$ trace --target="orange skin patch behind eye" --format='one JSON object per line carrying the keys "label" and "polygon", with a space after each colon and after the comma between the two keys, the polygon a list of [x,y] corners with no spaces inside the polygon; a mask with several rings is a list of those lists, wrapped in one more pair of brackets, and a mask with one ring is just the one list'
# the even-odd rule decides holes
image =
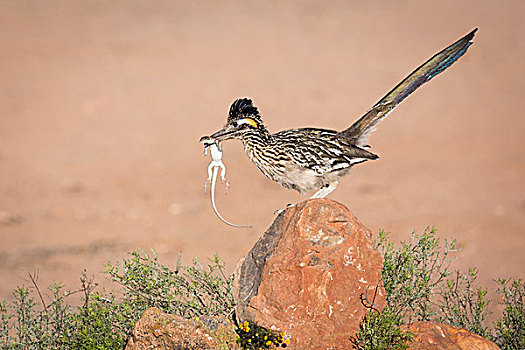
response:
{"label": "orange skin patch behind eye", "polygon": [[258,126],[255,120],[254,120],[250,118],[245,118],[246,122],[252,126],[257,128]]}

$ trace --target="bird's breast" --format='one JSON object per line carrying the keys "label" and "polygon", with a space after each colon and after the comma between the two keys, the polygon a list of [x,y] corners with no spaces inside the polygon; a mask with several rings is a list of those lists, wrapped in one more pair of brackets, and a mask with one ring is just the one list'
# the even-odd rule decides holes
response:
{"label": "bird's breast", "polygon": [[256,142],[243,140],[244,148],[246,154],[250,160],[258,167],[260,171],[270,179],[281,183],[281,179],[286,175],[287,159],[286,155],[278,152],[278,149],[270,145],[266,145],[261,142]]}

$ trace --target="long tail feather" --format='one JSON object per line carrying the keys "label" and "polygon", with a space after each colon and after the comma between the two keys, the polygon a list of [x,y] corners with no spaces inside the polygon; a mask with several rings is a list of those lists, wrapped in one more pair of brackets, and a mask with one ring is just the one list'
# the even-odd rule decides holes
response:
{"label": "long tail feather", "polygon": [[456,42],[439,52],[415,70],[388,93],[365,114],[350,127],[340,132],[341,135],[350,140],[358,146],[362,146],[366,145],[369,135],[373,131],[376,124],[387,116],[391,111],[420,86],[429,81],[434,77],[449,67],[463,55],[471,44],[477,28]]}

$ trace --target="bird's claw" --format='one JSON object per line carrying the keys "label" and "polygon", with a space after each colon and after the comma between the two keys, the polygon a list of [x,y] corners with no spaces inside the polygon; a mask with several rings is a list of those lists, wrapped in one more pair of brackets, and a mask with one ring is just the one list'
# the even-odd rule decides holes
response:
{"label": "bird's claw", "polygon": [[288,208],[295,207],[295,204],[290,203],[288,204],[287,204],[285,208],[283,208],[275,210],[274,215],[278,215],[282,213],[288,209]]}

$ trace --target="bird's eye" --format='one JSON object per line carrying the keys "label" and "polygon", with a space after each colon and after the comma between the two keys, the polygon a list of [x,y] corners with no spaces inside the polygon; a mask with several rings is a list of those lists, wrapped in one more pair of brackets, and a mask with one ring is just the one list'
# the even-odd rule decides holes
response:
{"label": "bird's eye", "polygon": [[254,120],[250,118],[244,118],[236,121],[238,127],[244,124],[248,124],[256,128],[257,128],[257,122]]}

